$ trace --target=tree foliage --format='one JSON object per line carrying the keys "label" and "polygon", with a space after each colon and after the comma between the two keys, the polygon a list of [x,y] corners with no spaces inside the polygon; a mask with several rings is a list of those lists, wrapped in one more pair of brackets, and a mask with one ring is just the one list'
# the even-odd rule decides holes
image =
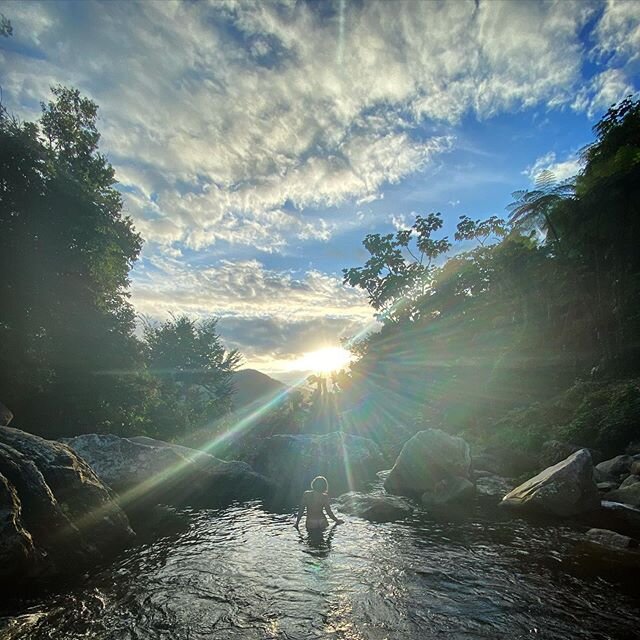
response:
{"label": "tree foliage", "polygon": [[[352,367],[354,386],[359,386],[359,395],[384,406],[380,422],[419,420],[455,430],[479,428],[479,424],[494,425],[510,409],[549,399],[578,378],[618,378],[637,375],[640,369],[640,255],[635,244],[640,232],[640,102],[628,99],[610,109],[594,129],[595,141],[583,151],[583,168],[574,181],[558,183],[549,172],[542,173],[532,191],[515,192],[508,224],[494,216],[486,220],[460,219],[454,239],[462,244],[448,257],[448,239],[432,245],[426,270],[420,255],[406,255],[404,242],[419,240],[423,229],[429,242],[442,225],[438,214],[430,214],[431,226],[416,225],[388,236],[366,236],[363,244],[371,256],[364,266],[345,270],[345,283],[365,289],[384,326],[357,346],[359,361]],[[601,444],[606,436],[606,428],[589,440]],[[583,416],[574,423],[574,436],[587,421]]]}
{"label": "tree foliage", "polygon": [[129,300],[129,273],[142,248],[142,240],[123,211],[122,198],[115,186],[115,170],[99,151],[100,135],[97,128],[98,106],[73,88],[52,87],[53,100],[43,105],[39,122],[20,122],[0,109],[0,381],[0,399],[12,408],[19,426],[50,437],[89,431],[108,431],[123,434],[147,433],[171,438],[185,435],[230,410],[230,377],[240,358],[236,351],[226,352],[217,334],[215,319],[200,324],[182,317],[145,330],[143,342],[135,336],[136,317]]}

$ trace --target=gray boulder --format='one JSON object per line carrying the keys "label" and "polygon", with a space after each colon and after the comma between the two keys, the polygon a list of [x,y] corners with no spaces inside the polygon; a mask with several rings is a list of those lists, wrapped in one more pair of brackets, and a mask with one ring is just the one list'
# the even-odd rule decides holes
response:
{"label": "gray boulder", "polygon": [[247,458],[255,470],[271,479],[277,486],[276,499],[281,502],[297,502],[313,478],[318,475],[325,476],[329,482],[329,494],[335,496],[345,492],[361,488],[367,483],[376,479],[376,473],[385,468],[385,461],[376,443],[369,439],[340,432],[334,432],[324,435],[276,435],[257,441],[252,451],[247,453]]}
{"label": "gray boulder", "polygon": [[375,495],[367,493],[353,492],[348,492],[340,496],[336,501],[336,505],[342,512],[354,515],[375,522],[390,522],[399,520],[411,515],[414,509],[407,500],[397,496],[383,495]]}
{"label": "gray boulder", "polygon": [[471,456],[468,444],[461,438],[452,436],[438,429],[427,429],[418,433],[406,442],[384,484],[385,489],[390,493],[413,496],[422,496],[426,493],[434,500],[446,500],[448,495],[453,501],[468,494],[470,490],[467,483],[473,485]]}
{"label": "gray boulder", "polygon": [[640,476],[636,475],[629,475],[619,486],[620,490],[621,489],[631,486],[635,484],[640,483]]}
{"label": "gray boulder", "polygon": [[619,484],[617,481],[612,481],[611,480],[607,481],[597,482],[597,487],[600,492],[607,493],[613,490],[618,488]]}
{"label": "gray boulder", "polygon": [[14,416],[10,409],[9,409],[0,401],[0,426],[8,426],[11,422]]}
{"label": "gray boulder", "polygon": [[616,490],[607,493],[604,497],[607,501],[622,503],[638,508],[640,507],[640,483],[634,483],[623,488],[622,486]]}
{"label": "gray boulder", "polygon": [[633,457],[629,455],[620,455],[613,458],[597,464],[595,468],[604,477],[603,480],[607,478],[618,479],[622,479],[630,474],[631,467],[634,461]]}
{"label": "gray boulder", "polygon": [[499,501],[512,490],[515,483],[511,479],[493,475],[485,476],[476,479],[476,489],[478,497]]}
{"label": "gray boulder", "polygon": [[506,507],[544,512],[563,517],[573,516],[597,509],[601,503],[596,485],[593,480],[593,465],[588,450],[583,449],[576,452],[563,461],[545,470],[514,489],[504,497],[501,504]]}
{"label": "gray boulder", "polygon": [[126,509],[133,512],[146,509],[158,503],[176,506],[215,506],[238,500],[268,496],[272,485],[263,477],[253,472],[248,463],[223,461],[203,452],[149,438],[129,439],[109,434],[88,434],[64,440],[92,466],[98,476],[118,493],[120,502]]}
{"label": "gray boulder", "polygon": [[586,534],[588,541],[610,548],[619,549],[638,549],[638,541],[635,539],[606,529],[592,528]]}
{"label": "gray boulder", "polygon": [[630,474],[637,475],[635,476],[640,476],[640,460],[634,457],[634,461],[631,466],[630,469]]}
{"label": "gray boulder", "polygon": [[43,439],[16,429],[0,426],[0,560],[0,577],[18,582],[34,579],[45,579],[76,572],[104,559],[126,546],[134,537],[126,516],[117,504],[112,493],[98,478],[88,464],[65,445]]}

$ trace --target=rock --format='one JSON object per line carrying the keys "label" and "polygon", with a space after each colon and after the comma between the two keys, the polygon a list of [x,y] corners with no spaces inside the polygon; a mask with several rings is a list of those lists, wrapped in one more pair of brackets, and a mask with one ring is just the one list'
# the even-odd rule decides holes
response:
{"label": "rock", "polygon": [[474,453],[472,457],[472,463],[473,467],[476,472],[482,472],[490,474],[497,474],[502,465],[496,456],[485,452],[478,453]]}
{"label": "rock", "polygon": [[46,579],[80,571],[122,549],[134,536],[125,514],[116,503],[113,494],[98,478],[86,462],[65,445],[43,439],[16,429],[0,427],[0,557],[4,560],[0,564],[0,577],[18,582],[34,579]]}
{"label": "rock", "polygon": [[11,579],[15,576],[21,576],[30,577],[39,558],[31,536],[24,526],[22,519],[22,507],[15,489],[4,476],[0,474],[0,574],[3,578]]}
{"label": "rock", "polygon": [[476,490],[479,497],[500,500],[513,489],[514,482],[510,479],[499,476],[491,475],[478,478],[476,481]]}
{"label": "rock", "polygon": [[385,469],[380,471],[379,470],[376,474],[377,479],[378,478],[384,482],[390,473],[392,471],[389,469]]}
{"label": "rock", "polygon": [[629,455],[620,455],[608,460],[600,463],[596,465],[596,470],[600,473],[609,478],[620,479],[629,475],[631,467],[634,461],[633,457]]}
{"label": "rock", "polygon": [[263,477],[253,472],[248,464],[241,462],[226,462],[203,452],[149,438],[129,439],[109,434],[88,434],[64,440],[92,466],[99,477],[118,493],[121,504],[129,511],[146,510],[158,503],[176,506],[216,506],[233,501],[267,496],[272,488],[270,483]]}
{"label": "rock", "polygon": [[640,483],[635,483],[623,488],[621,487],[604,495],[605,500],[612,502],[616,502],[626,504],[637,508],[640,507]]}
{"label": "rock", "polygon": [[632,464],[630,468],[630,474],[638,476],[640,476],[640,460],[636,460],[634,457],[634,461]]}
{"label": "rock", "polygon": [[602,501],[600,508],[594,512],[587,515],[587,522],[590,526],[615,530],[617,532],[634,537],[640,537],[640,510],[624,504],[606,501]]}
{"label": "rock", "polygon": [[587,538],[590,542],[611,548],[624,549],[636,549],[639,545],[638,540],[606,529],[592,528],[586,534]]}
{"label": "rock", "polygon": [[406,500],[398,496],[382,495],[374,495],[366,493],[354,492],[348,492],[340,496],[336,501],[336,505],[342,512],[355,515],[374,522],[390,522],[405,518],[412,513],[414,509]]}
{"label": "rock", "polygon": [[554,466],[550,467],[514,489],[504,497],[501,504],[506,507],[539,511],[563,517],[568,517],[598,509],[600,502],[598,491],[593,479],[593,465],[588,450],[582,449]]}
{"label": "rock", "polygon": [[[446,494],[453,496],[457,493],[455,481],[462,479],[472,484],[472,466],[469,445],[461,438],[452,436],[438,429],[429,429],[419,432],[405,444],[384,484],[386,490],[390,493],[413,496],[422,496],[425,492],[434,495],[441,491],[443,500]],[[468,490],[462,482],[458,487],[464,492]]]}
{"label": "rock", "polygon": [[376,479],[376,473],[385,467],[384,459],[377,445],[371,439],[339,432],[333,432],[325,435],[275,435],[258,441],[249,459],[256,470],[274,481],[278,486],[276,497],[277,501],[289,503],[297,502],[313,478],[318,475],[326,476],[328,482],[330,495],[338,495],[346,491],[359,489],[367,483]]}
{"label": "rock", "polygon": [[[546,468],[552,466],[565,459],[572,454],[585,447],[556,440],[549,440],[542,444],[540,455],[538,457],[538,463],[541,468]],[[601,452],[589,448],[593,464],[597,464],[602,460],[602,456]]]}
{"label": "rock", "polygon": [[472,459],[474,468],[480,470],[487,471],[498,476],[509,477],[517,477],[528,473],[534,471],[539,468],[538,462],[535,456],[528,452],[516,449],[499,446],[493,446],[481,452],[474,452]]}
{"label": "rock", "polygon": [[605,481],[603,482],[598,482],[597,485],[598,490],[605,493],[613,490],[618,488],[618,481]]}
{"label": "rock", "polygon": [[[629,475],[619,486],[620,490],[621,489],[631,486],[635,484],[640,483],[640,476],[634,475]],[[613,487],[613,489],[617,488],[619,487]]]}
{"label": "rock", "polygon": [[11,422],[14,416],[12,412],[0,401],[0,426],[8,426]]}
{"label": "rock", "polygon": [[422,504],[427,507],[437,507],[460,503],[471,500],[475,494],[475,486],[470,480],[460,477],[452,477],[440,481],[432,490],[424,492],[421,497]]}

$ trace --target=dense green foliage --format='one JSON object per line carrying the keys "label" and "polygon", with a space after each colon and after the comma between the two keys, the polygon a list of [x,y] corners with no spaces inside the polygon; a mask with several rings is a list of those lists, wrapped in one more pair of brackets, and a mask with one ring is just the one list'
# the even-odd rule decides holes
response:
{"label": "dense green foliage", "polygon": [[[418,218],[411,228],[388,236],[370,235],[362,243],[371,256],[363,267],[344,270],[344,282],[365,290],[382,323],[382,330],[355,346],[360,358],[353,368],[352,392],[362,409],[361,424],[366,432],[375,421],[374,432],[393,422],[437,426],[487,438],[515,433],[510,425],[518,424],[521,446],[538,446],[541,438],[562,436],[606,450],[640,437],[637,416],[638,382],[618,383],[620,379],[640,373],[638,354],[640,325],[640,253],[634,243],[640,231],[640,103],[629,99],[612,108],[595,128],[596,139],[583,153],[584,167],[574,182],[556,183],[548,173],[541,174],[533,191],[515,192],[508,223],[495,217],[482,221],[461,218],[454,239],[461,243],[452,253],[449,238],[436,236],[442,225],[439,213]],[[578,379],[611,382],[603,387],[591,388],[574,410],[559,417],[554,399]]]}
{"label": "dense green foliage", "polygon": [[[197,324],[183,317],[156,327],[147,327],[143,342],[135,336],[136,317],[128,299],[129,273],[141,250],[142,240],[123,211],[121,194],[116,190],[114,169],[98,150],[97,105],[74,90],[56,86],[53,90],[55,100],[43,105],[39,123],[19,122],[0,109],[0,380],[0,399],[14,410],[19,426],[49,436],[90,431],[138,433],[176,437],[230,411],[230,377],[239,360],[237,352],[226,353],[215,331],[215,320]],[[206,390],[207,398],[193,396],[192,389],[197,385]]]}

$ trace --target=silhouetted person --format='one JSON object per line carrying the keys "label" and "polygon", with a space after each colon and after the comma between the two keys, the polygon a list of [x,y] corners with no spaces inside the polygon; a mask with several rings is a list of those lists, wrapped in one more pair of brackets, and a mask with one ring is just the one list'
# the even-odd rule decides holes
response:
{"label": "silhouetted person", "polygon": [[295,527],[298,528],[306,507],[306,527],[308,531],[324,529],[328,526],[328,522],[324,512],[338,525],[344,521],[336,517],[331,508],[328,495],[328,481],[322,476],[317,476],[311,483],[311,490],[305,492],[302,497],[296,520]]}

